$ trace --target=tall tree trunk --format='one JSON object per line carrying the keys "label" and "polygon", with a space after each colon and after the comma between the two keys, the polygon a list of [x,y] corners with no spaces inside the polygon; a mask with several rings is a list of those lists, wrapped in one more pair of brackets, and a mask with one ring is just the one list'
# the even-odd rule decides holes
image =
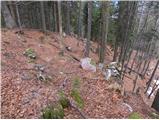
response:
{"label": "tall tree trunk", "polygon": [[146,93],[151,83],[157,69],[159,64],[159,60],[158,60],[155,67],[149,80],[147,83],[147,87],[145,93]]}
{"label": "tall tree trunk", "polygon": [[20,32],[22,32],[22,27],[20,18],[19,13],[19,9],[17,3],[16,5],[16,11],[18,23],[19,29],[20,27]]}
{"label": "tall tree trunk", "polygon": [[159,88],[158,90],[155,97],[151,107],[154,108],[158,113],[159,111]]}
{"label": "tall tree trunk", "polygon": [[82,37],[82,32],[83,18],[83,3],[84,2],[80,1],[79,14],[79,16],[78,20],[79,18],[78,23],[78,36],[79,38]]}
{"label": "tall tree trunk", "polygon": [[108,31],[109,15],[109,2],[102,2],[102,35],[101,44],[100,51],[99,62],[102,63],[104,62],[105,54],[106,43],[107,39]]}
{"label": "tall tree trunk", "polygon": [[[136,93],[137,87],[137,82],[139,74],[137,74],[135,80],[133,82],[134,86],[133,87],[133,93]],[[141,58],[139,61],[139,65],[137,69],[138,69],[137,72],[138,73],[139,73],[142,63],[143,62]],[[143,57],[143,54],[140,56]]]}
{"label": "tall tree trunk", "polygon": [[66,32],[69,36],[71,31],[70,18],[70,11],[71,13],[70,8],[70,1],[67,1],[67,12],[66,10],[67,17],[66,15],[67,19],[66,28]]}
{"label": "tall tree trunk", "polygon": [[40,1],[41,11],[41,15],[42,19],[41,17],[42,21],[42,28],[44,33],[46,33],[46,24],[45,19],[44,6],[43,1]]}
{"label": "tall tree trunk", "polygon": [[8,1],[9,5],[10,12],[12,17],[13,17],[14,21],[16,21],[16,15],[14,7],[15,9],[15,1]]}
{"label": "tall tree trunk", "polygon": [[89,1],[88,4],[88,19],[87,32],[87,42],[86,43],[84,56],[87,57],[89,57],[90,44],[91,32],[91,28],[92,14],[92,1]]}
{"label": "tall tree trunk", "polygon": [[58,1],[58,16],[59,24],[58,25],[60,37],[60,50],[61,48],[60,55],[62,55],[63,57],[64,53],[63,40],[63,36],[62,25],[62,20],[61,7],[61,1]]}
{"label": "tall tree trunk", "polygon": [[57,18],[58,20],[57,15],[57,4],[55,0],[54,2],[54,20],[55,32],[58,32],[58,27],[57,24],[58,26]]}
{"label": "tall tree trunk", "polygon": [[1,8],[5,22],[6,27],[11,29],[12,28],[16,27],[16,23],[11,15],[11,14],[6,4],[6,1],[3,1],[1,4],[2,10]]}

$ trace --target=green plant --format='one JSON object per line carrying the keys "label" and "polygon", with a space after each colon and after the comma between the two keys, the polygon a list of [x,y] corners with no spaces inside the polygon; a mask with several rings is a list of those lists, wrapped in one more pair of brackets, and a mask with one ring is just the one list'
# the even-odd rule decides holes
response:
{"label": "green plant", "polygon": [[79,77],[75,77],[73,80],[72,86],[74,86],[72,87],[77,89],[80,88],[80,78]]}
{"label": "green plant", "polygon": [[33,49],[29,48],[28,49],[27,48],[23,54],[31,59],[36,59],[36,53]]}
{"label": "green plant", "polygon": [[76,89],[72,89],[71,91],[71,95],[75,101],[78,107],[83,108],[84,107],[84,103],[83,99],[82,99],[80,94],[78,90]]}
{"label": "green plant", "polygon": [[135,112],[134,112],[130,114],[128,118],[131,119],[142,119],[142,118],[139,113]]}
{"label": "green plant", "polygon": [[52,105],[48,106],[44,109],[42,111],[42,115],[43,119],[63,119],[64,115],[64,111],[62,105],[57,103],[57,104]]}
{"label": "green plant", "polygon": [[63,106],[61,107],[65,108],[69,107],[70,103],[69,101],[62,90],[60,92],[59,90],[59,95],[60,99],[59,97],[59,103]]}

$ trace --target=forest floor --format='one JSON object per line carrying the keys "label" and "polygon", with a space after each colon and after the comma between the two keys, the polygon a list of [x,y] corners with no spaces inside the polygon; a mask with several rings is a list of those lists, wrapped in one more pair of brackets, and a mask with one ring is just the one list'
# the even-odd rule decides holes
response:
{"label": "forest floor", "polygon": [[[149,114],[154,111],[150,106],[143,101],[150,103],[148,99],[142,95],[137,95],[131,93],[133,86],[133,79],[135,78],[135,74],[128,75],[130,78],[125,77],[124,83],[126,94],[125,98],[116,92],[106,89],[109,84],[104,78],[102,74],[99,70],[95,73],[84,70],[80,67],[80,63],[70,56],[75,56],[80,59],[83,58],[84,48],[84,44],[81,40],[77,48],[77,41],[78,41],[75,37],[67,36],[64,38],[64,42],[66,45],[71,47],[72,51],[65,51],[64,57],[59,55],[59,35],[56,33],[51,33],[46,36],[42,32],[34,30],[24,30],[24,35],[16,34],[16,30],[10,30],[2,29],[1,33],[2,37],[1,48],[1,71],[2,76],[1,85],[1,118],[41,118],[41,111],[47,104],[58,100],[58,91],[64,82],[66,82],[64,89],[66,93],[70,93],[71,89],[71,85],[73,80],[76,76],[80,77],[80,92],[84,101],[84,107],[82,110],[88,118],[128,118],[130,112],[127,107],[123,105],[124,102],[128,104],[132,107],[133,111],[138,112],[144,118],[150,118]],[[47,83],[36,79],[35,75],[37,74],[34,69],[35,64],[39,64],[44,65],[46,74],[51,76],[52,79]],[[65,118],[82,118],[74,109],[70,108],[65,108]],[[27,48],[31,48],[35,50],[37,57],[34,61],[30,61],[23,53]],[[112,61],[113,53],[108,45],[107,49],[105,61],[106,65]],[[137,81],[139,86],[140,84],[142,94],[144,91],[145,84],[148,79],[146,76],[146,79]],[[90,56],[94,61],[98,62],[98,55],[91,51]],[[92,42],[93,49],[97,47],[97,44]]]}

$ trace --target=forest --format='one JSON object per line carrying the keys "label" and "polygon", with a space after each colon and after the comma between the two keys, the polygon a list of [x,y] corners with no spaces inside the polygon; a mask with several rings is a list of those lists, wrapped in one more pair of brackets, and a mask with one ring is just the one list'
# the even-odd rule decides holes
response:
{"label": "forest", "polygon": [[1,1],[1,53],[1,113],[0,115],[2,119],[92,119],[159,119],[159,29],[159,1],[121,1],[119,0],[103,1],[22,1]]}

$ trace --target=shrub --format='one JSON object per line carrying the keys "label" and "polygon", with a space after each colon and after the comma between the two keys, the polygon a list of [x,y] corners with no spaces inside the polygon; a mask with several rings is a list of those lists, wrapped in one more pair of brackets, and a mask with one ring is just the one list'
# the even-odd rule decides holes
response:
{"label": "shrub", "polygon": [[63,91],[60,91],[59,94],[60,99],[59,97],[59,103],[61,104],[63,108],[65,108],[69,107],[70,103],[66,96],[65,95]]}
{"label": "shrub", "polygon": [[63,119],[64,115],[64,111],[62,105],[60,104],[53,104],[55,105],[48,106],[41,112],[43,112],[42,115],[43,119]]}
{"label": "shrub", "polygon": [[34,50],[30,48],[28,48],[28,50],[27,48],[23,54],[31,59],[36,59],[36,54]]}
{"label": "shrub", "polygon": [[142,119],[142,118],[139,113],[135,112],[134,112],[129,115],[129,119]]}
{"label": "shrub", "polygon": [[84,104],[83,99],[82,99],[80,94],[78,90],[76,89],[72,89],[71,94],[71,95],[75,101],[78,107],[83,108],[84,106]]}

